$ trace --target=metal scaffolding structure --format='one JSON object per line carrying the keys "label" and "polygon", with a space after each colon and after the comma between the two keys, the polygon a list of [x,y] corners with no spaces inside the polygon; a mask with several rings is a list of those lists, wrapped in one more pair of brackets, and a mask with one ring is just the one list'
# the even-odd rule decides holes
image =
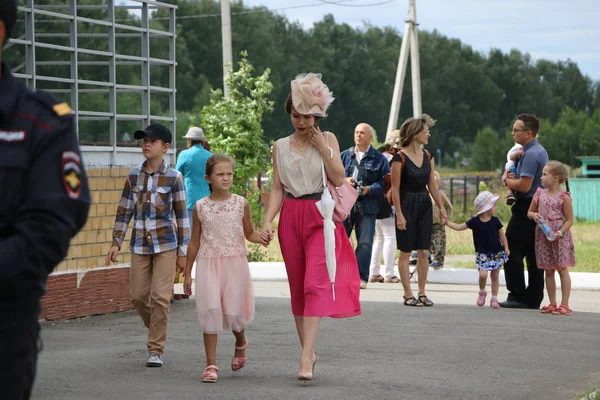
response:
{"label": "metal scaffolding structure", "polygon": [[[120,121],[140,122],[138,129],[152,123],[161,123],[169,127],[175,135],[176,129],[175,49],[176,31],[175,13],[177,6],[152,0],[131,0],[139,4],[115,4],[123,2],[116,0],[102,0],[97,4],[74,0],[63,0],[63,5],[56,1],[26,0],[26,6],[19,6],[19,19],[23,19],[24,32],[18,37],[10,40],[5,49],[22,46],[24,50],[24,61],[18,65],[11,65],[13,74],[31,88],[42,88],[60,97],[69,96],[84,157],[87,165],[128,165],[136,163],[139,158],[139,149],[129,133],[123,138],[123,132],[117,131]],[[79,133],[85,121],[108,121],[107,132],[99,132],[107,140],[84,141]],[[138,113],[120,113],[118,108],[119,94],[132,93],[141,96]],[[80,97],[93,96],[108,96],[108,110],[84,109]],[[138,84],[118,83],[117,67],[139,68]],[[150,56],[151,38],[168,39],[168,57],[159,58]],[[120,54],[117,50],[120,39],[140,40],[141,46],[138,55]],[[83,79],[79,68],[108,69],[107,81]],[[151,13],[163,9],[168,15],[168,29],[151,28]],[[168,85],[153,84],[151,69],[160,67],[168,68]],[[134,15],[135,24],[120,23],[116,16],[116,9],[125,9]],[[66,77],[44,75],[39,70],[51,66],[68,72]],[[157,103],[153,96],[168,96],[168,111],[152,105]],[[85,47],[82,42],[107,41],[107,50]],[[65,26],[57,31],[35,28],[41,24],[63,25],[57,22],[62,22]],[[43,51],[51,51],[57,54],[42,60],[37,54]],[[81,16],[86,13],[96,12],[107,18],[98,19]],[[168,162],[173,163],[175,152],[175,141],[169,153]],[[50,43],[68,40],[69,45]],[[81,26],[91,27],[85,32],[79,32]],[[60,60],[60,54],[67,54],[64,60]],[[101,33],[88,33],[96,28]]]}

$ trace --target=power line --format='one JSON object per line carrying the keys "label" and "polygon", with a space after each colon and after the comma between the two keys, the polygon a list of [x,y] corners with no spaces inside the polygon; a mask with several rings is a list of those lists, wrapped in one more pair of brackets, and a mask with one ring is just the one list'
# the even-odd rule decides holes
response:
{"label": "power line", "polygon": [[[257,13],[272,11],[279,11],[293,9],[316,7],[328,5],[334,5],[350,7],[368,7],[380,5],[392,2],[397,0],[387,0],[376,4],[356,5],[342,4],[344,3],[358,0],[349,0],[329,1],[319,0],[319,3],[315,3],[302,5],[281,7],[279,8],[267,9],[255,8],[251,10],[232,12],[231,15],[239,15]],[[220,13],[216,14],[203,14],[184,16],[176,16],[176,20],[185,19],[205,18],[221,16]],[[159,17],[151,19],[155,20],[168,20],[168,17]]]}
{"label": "power line", "polygon": [[387,4],[395,1],[397,0],[388,0],[382,1],[378,3],[364,4],[357,5],[353,4],[340,4],[343,2],[336,2],[325,0],[318,0],[322,3],[330,5],[336,5],[346,7],[369,7]]}
{"label": "power line", "polygon": [[[240,11],[230,13],[233,15],[241,15],[266,12],[280,11],[294,9],[309,8],[330,5],[334,5],[348,7],[356,7],[360,8],[376,6],[390,3],[397,0],[387,0],[373,4],[342,4],[347,2],[358,1],[356,0],[341,0],[335,1],[319,0],[319,3],[314,3],[302,5],[291,6],[269,9],[256,7],[250,10]],[[176,16],[175,20],[196,19],[217,17],[221,17],[221,13],[215,13],[213,14],[201,14],[182,16]],[[36,20],[36,22],[71,22],[67,20]],[[149,20],[169,20],[169,17],[153,17]],[[114,22],[125,22],[130,21],[130,19],[118,19]]]}

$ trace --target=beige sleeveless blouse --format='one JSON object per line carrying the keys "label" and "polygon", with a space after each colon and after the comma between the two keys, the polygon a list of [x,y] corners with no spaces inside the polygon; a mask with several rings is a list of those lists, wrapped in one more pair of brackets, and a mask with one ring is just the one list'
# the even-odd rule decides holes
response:
{"label": "beige sleeveless blouse", "polygon": [[298,197],[309,194],[320,193],[323,191],[323,182],[321,166],[321,156],[318,150],[314,146],[309,146],[303,155],[298,153],[291,148],[290,143],[290,138],[289,136],[276,141],[278,174],[285,191],[290,193],[293,197]]}

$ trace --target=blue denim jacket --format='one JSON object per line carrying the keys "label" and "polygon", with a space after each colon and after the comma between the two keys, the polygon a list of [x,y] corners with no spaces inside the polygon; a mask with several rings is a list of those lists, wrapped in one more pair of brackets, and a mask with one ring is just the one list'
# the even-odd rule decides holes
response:
{"label": "blue denim jacket", "polygon": [[[369,190],[366,196],[359,195],[359,201],[363,201],[363,212],[366,214],[378,214],[380,203],[384,195],[384,176],[390,172],[390,167],[388,162],[382,153],[370,146],[360,162],[357,180],[361,182],[363,186],[368,186]],[[341,153],[341,158],[344,165],[346,177],[352,177],[355,166],[355,148],[354,146]]]}

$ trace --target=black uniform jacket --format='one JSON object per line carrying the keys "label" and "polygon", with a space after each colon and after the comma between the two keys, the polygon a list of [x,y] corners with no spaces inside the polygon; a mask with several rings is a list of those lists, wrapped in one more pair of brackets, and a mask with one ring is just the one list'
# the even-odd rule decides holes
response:
{"label": "black uniform jacket", "polygon": [[71,239],[85,225],[90,205],[90,195],[87,180],[81,158],[70,107],[65,103],[60,104],[47,92],[29,90],[14,78],[7,67],[3,64],[0,79],[0,307],[2,302],[17,302],[21,299],[38,298],[44,293],[44,285],[48,275],[66,255]]}

